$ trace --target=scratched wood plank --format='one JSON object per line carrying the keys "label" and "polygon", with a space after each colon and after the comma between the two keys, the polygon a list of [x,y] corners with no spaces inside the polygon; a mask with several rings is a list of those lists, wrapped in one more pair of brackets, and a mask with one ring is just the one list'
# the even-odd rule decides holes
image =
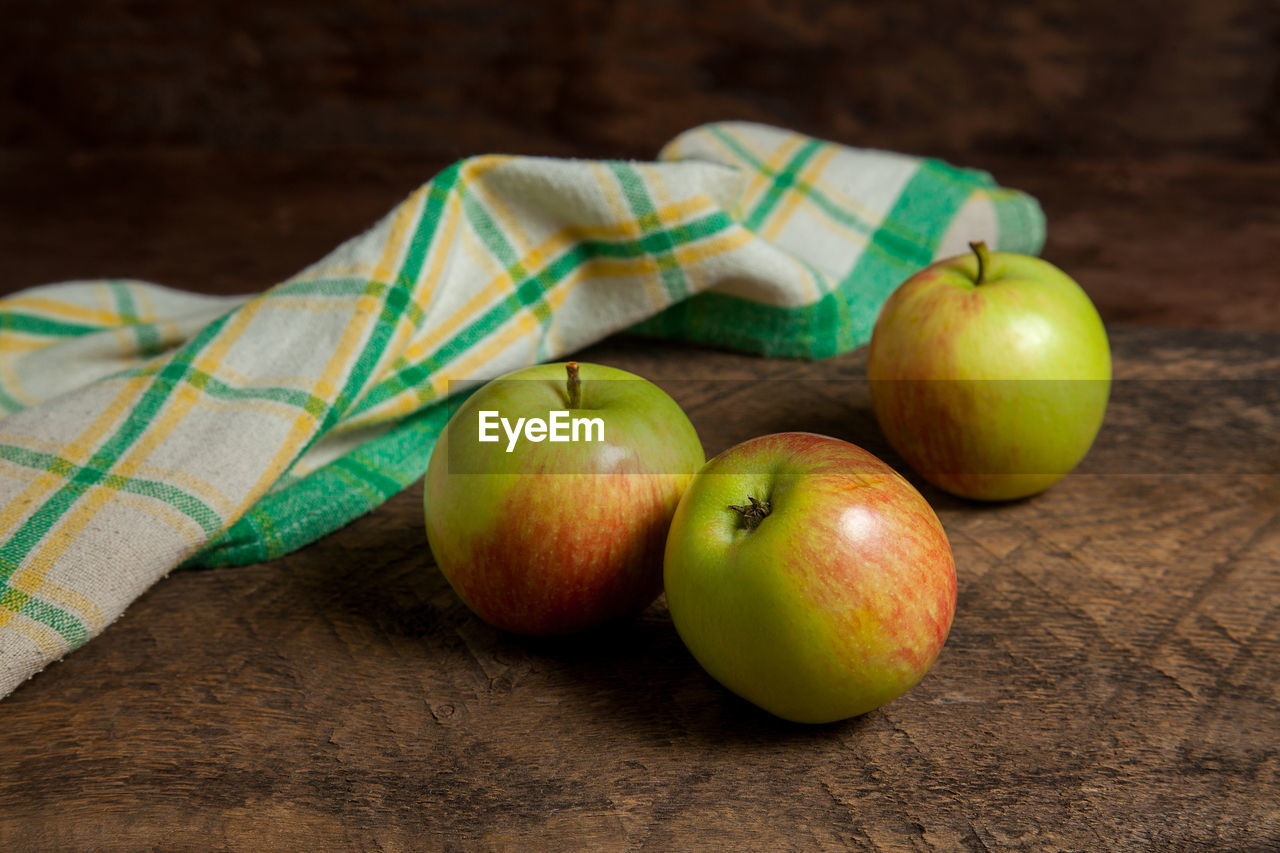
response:
{"label": "scratched wood plank", "polygon": [[205,0],[171,4],[63,0],[55,5],[2,0],[7,46],[0,59],[0,145],[61,149],[154,146],[313,150],[357,146],[426,150],[443,157],[500,149],[514,135],[534,154],[644,157],[687,126],[732,116],[850,137],[866,145],[934,154],[974,151],[1144,158],[1169,149],[1256,156],[1280,151],[1275,82],[1280,11],[1271,0],[1132,1],[1038,0],[1011,10],[990,2],[966,7],[892,1],[779,3],[768,0],[705,0],[699,3],[557,0],[528,4],[488,0],[286,0],[231,5]]}
{"label": "scratched wood plank", "polygon": [[[7,851],[167,849],[522,850],[1266,850],[1280,845],[1280,492],[1279,333],[1114,328],[1118,382],[1105,429],[1082,471],[1038,498],[1000,506],[969,504],[921,487],[940,513],[957,555],[960,606],[950,640],[933,671],[908,695],[859,719],[817,728],[782,723],[727,694],[703,674],[678,641],[661,601],[626,626],[582,639],[532,642],[503,635],[472,618],[429,562],[417,487],[322,542],[270,565],[175,574],[152,589],[102,636],[0,702],[0,848]],[[763,361],[698,349],[619,340],[583,354],[655,377],[686,406],[711,453],[761,431],[801,428],[837,434],[898,462],[877,433],[867,404],[860,353],[816,363]]]}

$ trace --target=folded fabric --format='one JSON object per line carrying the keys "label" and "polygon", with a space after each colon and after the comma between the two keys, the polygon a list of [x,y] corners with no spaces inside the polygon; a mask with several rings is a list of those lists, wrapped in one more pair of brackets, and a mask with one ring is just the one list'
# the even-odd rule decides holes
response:
{"label": "folded fabric", "polygon": [[484,156],[459,161],[409,196],[376,225],[290,279],[252,298],[200,296],[137,281],[88,281],[35,287],[0,302],[0,695],[101,631],[150,585],[178,565],[226,566],[267,560],[296,549],[364,514],[423,475],[434,440],[448,415],[447,397],[512,369],[567,354],[620,330],[734,348],[766,356],[821,358],[864,344],[883,299],[910,273],[979,239],[1003,250],[1037,253],[1044,238],[1043,216],[1034,198],[996,185],[989,174],[892,153],[845,147],[762,125],[726,123],[692,129],[665,146],[657,163]]}

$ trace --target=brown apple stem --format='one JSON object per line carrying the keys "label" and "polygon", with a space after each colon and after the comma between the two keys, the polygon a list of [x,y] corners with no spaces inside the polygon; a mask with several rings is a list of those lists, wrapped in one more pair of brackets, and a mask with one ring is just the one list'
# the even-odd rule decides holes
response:
{"label": "brown apple stem", "polygon": [[985,281],[986,271],[989,265],[989,254],[984,241],[975,241],[968,244],[971,249],[977,257],[978,267],[975,285],[980,287]]}
{"label": "brown apple stem", "polygon": [[753,530],[771,513],[771,506],[769,500],[762,501],[752,496],[748,496],[749,505],[745,506],[730,505],[729,509],[736,511],[741,515],[748,530]]}
{"label": "brown apple stem", "polygon": [[581,381],[579,375],[579,364],[575,361],[571,361],[566,364],[567,380],[567,401],[569,409],[576,409],[580,407],[581,399]]}

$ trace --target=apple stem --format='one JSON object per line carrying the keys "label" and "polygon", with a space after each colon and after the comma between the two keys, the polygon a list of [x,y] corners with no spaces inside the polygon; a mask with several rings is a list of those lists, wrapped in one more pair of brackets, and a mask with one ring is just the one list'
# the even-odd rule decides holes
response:
{"label": "apple stem", "polygon": [[748,530],[753,530],[771,513],[771,506],[769,500],[762,501],[752,496],[748,496],[749,506],[730,505],[729,509],[736,511],[740,514]]}
{"label": "apple stem", "polygon": [[975,241],[968,244],[971,249],[977,257],[978,267],[975,285],[980,287],[985,281],[986,271],[989,265],[989,254],[986,245],[984,241]]}
{"label": "apple stem", "polygon": [[576,409],[580,407],[581,397],[581,381],[579,375],[579,364],[575,361],[571,361],[566,364],[567,380],[567,403],[569,409]]}

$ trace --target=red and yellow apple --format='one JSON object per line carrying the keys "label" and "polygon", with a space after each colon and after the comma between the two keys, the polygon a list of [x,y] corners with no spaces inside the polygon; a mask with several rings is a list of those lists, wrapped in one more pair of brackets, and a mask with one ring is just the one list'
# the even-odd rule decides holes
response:
{"label": "red and yellow apple", "polygon": [[905,693],[922,678],[945,644],[956,606],[956,582],[952,552],[939,520],[919,492],[884,462],[849,442],[807,433],[783,433],[754,438],[720,454],[700,470],[678,505],[667,541],[664,576],[670,615],[682,640],[705,670],[727,688],[777,716],[798,722],[819,723],[845,719],[874,709]]}
{"label": "red and yellow apple", "polygon": [[474,392],[450,419],[432,453],[425,481],[425,517],[429,545],[439,568],[464,602],[478,615],[500,629],[527,635],[561,634],[590,628],[640,611],[661,592],[663,550],[669,522],[684,489],[706,458],[695,430],[679,406],[657,386],[633,374],[597,364],[540,364],[505,375]]}
{"label": "red and yellow apple", "polygon": [[1110,391],[1111,363],[1107,334],[1097,311],[1081,287],[1058,268],[1038,258],[1011,253],[989,253],[983,243],[973,243],[972,253],[940,261],[912,276],[895,290],[879,312],[869,348],[867,370],[874,413],[889,443],[915,471],[937,487],[962,497],[984,500],[1007,500],[1039,493],[1066,475],[1084,458],[1101,427]]}

